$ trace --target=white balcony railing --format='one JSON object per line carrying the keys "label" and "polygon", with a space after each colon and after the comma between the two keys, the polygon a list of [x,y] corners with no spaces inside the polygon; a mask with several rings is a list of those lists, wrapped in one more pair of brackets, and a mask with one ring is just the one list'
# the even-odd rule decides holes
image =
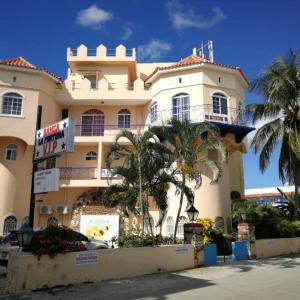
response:
{"label": "white balcony railing", "polygon": [[85,167],[60,167],[60,179],[63,180],[93,180],[102,178],[103,179],[114,179],[118,178],[118,175],[114,175],[114,169],[101,168],[101,169],[90,167],[91,168]]}

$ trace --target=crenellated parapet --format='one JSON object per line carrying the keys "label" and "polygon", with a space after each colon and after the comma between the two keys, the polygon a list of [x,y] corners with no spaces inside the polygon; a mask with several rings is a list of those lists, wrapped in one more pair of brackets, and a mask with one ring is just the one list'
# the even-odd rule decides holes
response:
{"label": "crenellated parapet", "polygon": [[102,43],[95,49],[88,49],[85,45],[81,44],[80,46],[75,49],[67,48],[67,62],[82,61],[136,61],[136,52],[135,48],[127,49],[124,45],[120,44],[114,49],[110,49],[106,48]]}

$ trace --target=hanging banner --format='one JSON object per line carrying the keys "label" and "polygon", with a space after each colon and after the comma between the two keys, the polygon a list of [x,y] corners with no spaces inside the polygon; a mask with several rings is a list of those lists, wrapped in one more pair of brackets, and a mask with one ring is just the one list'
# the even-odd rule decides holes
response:
{"label": "hanging banner", "polygon": [[68,118],[61,121],[41,129],[36,132],[36,144],[35,149],[34,160],[41,160],[50,157],[60,155],[64,153],[73,152],[74,150],[75,125],[75,121],[71,118]]}
{"label": "hanging banner", "polygon": [[119,237],[119,215],[81,215],[80,220],[80,232],[87,236],[92,240],[111,241],[113,237]]}

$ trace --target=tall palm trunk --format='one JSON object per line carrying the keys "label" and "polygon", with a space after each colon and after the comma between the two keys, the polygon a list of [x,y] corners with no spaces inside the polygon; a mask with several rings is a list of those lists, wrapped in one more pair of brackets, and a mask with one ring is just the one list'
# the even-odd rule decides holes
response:
{"label": "tall palm trunk", "polygon": [[184,187],[186,183],[186,179],[185,175],[183,175],[182,184],[180,199],[178,210],[175,223],[174,234],[174,244],[176,239],[177,233],[177,229],[178,225],[181,212],[183,200],[184,192]]}

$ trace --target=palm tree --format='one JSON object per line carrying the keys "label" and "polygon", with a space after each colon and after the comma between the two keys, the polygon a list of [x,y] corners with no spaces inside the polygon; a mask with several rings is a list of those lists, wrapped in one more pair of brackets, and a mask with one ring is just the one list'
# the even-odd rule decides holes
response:
{"label": "palm tree", "polygon": [[[125,213],[129,210],[133,212],[140,211],[143,217],[142,226],[142,233],[144,235],[145,215],[151,232],[153,236],[151,220],[149,212],[149,198],[151,195],[159,210],[160,216],[157,226],[161,225],[165,217],[168,206],[167,190],[169,185],[173,184],[177,187],[184,190],[189,197],[189,202],[193,202],[193,195],[191,191],[188,187],[182,187],[180,182],[172,172],[167,172],[174,161],[172,152],[163,144],[159,142],[155,135],[151,132],[147,131],[142,134],[136,134],[125,130],[116,137],[116,142],[112,145],[107,157],[107,164],[110,169],[112,161],[120,159],[124,160],[123,165],[118,167],[114,171],[114,175],[120,175],[123,179],[121,184],[110,185],[104,192],[104,197],[105,205],[111,207],[120,206]],[[121,138],[126,138],[130,143],[130,145],[125,145],[119,142]]]}
{"label": "palm tree", "polygon": [[[184,192],[184,188],[188,182],[195,181],[195,188],[199,188],[202,182],[201,167],[207,167],[212,173],[212,183],[217,182],[221,175],[222,171],[220,163],[223,163],[227,158],[227,152],[225,147],[221,141],[218,128],[211,123],[205,122],[198,124],[193,124],[189,121],[180,121],[176,119],[173,119],[168,122],[168,126],[154,127],[150,129],[153,133],[162,138],[174,156],[176,163],[175,170],[172,172],[181,176],[182,190],[181,188],[180,197],[174,232],[174,240],[176,239],[177,229],[182,207]],[[207,154],[208,151],[216,151],[221,154],[219,161],[209,158]]]}
{"label": "palm tree", "polygon": [[280,151],[278,163],[279,175],[280,179],[284,182],[295,185],[295,190],[294,197],[296,214],[298,213],[299,203],[299,196],[298,192],[300,181],[300,161],[297,155],[299,156],[300,124],[300,101],[299,97],[300,89],[300,81],[297,75],[297,64],[298,54],[290,50],[286,57],[277,59],[256,79],[251,83],[250,87],[251,91],[255,91],[262,95],[264,102],[262,103],[248,105],[247,107],[252,113],[252,118],[253,124],[260,120],[266,123],[258,129],[252,141],[251,145],[256,155],[260,151],[259,160],[260,171],[264,172],[267,167],[274,148],[276,144],[280,144]]}

